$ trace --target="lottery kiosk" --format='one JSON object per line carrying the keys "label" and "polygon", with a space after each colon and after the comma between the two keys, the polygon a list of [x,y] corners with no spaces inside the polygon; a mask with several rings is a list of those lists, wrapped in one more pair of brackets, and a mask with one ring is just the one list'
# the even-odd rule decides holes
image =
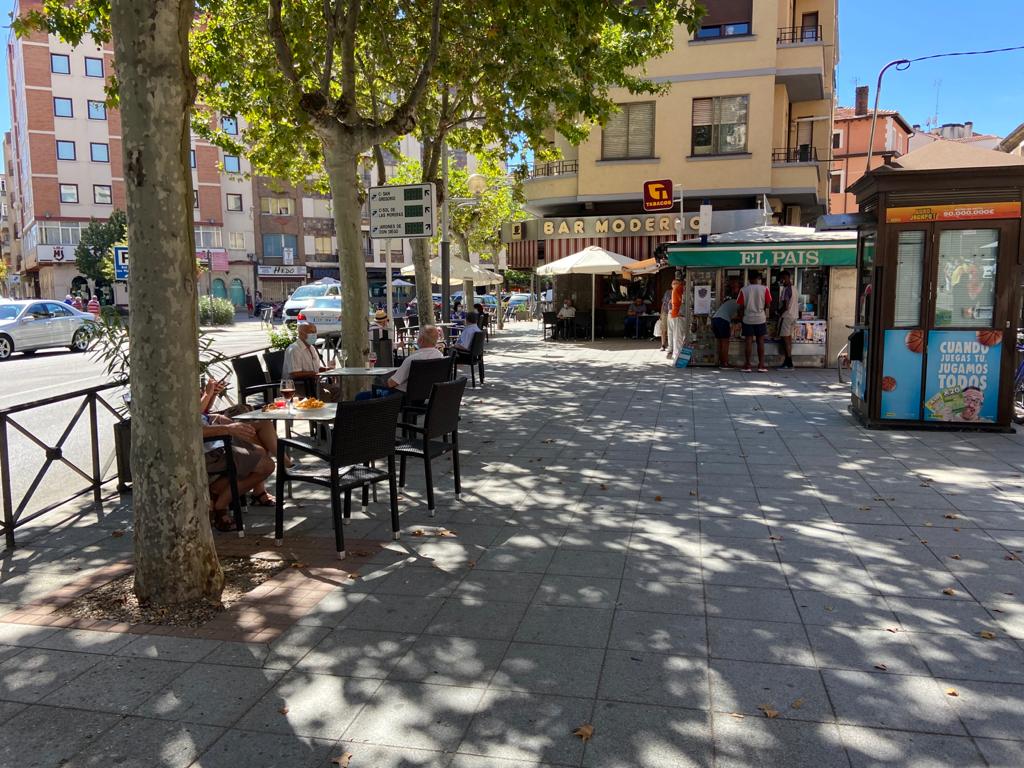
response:
{"label": "lottery kiosk", "polygon": [[852,372],[851,411],[868,427],[918,427],[1011,430],[1017,332],[1021,315],[1020,275],[1024,252],[1021,240],[1021,211],[1024,192],[1024,158],[947,142],[934,142],[868,174],[850,187],[865,218],[858,231],[856,321],[849,343]]}
{"label": "lottery kiosk", "polygon": [[[684,306],[687,344],[692,346],[691,365],[714,365],[716,361],[716,341],[713,335],[711,319],[724,301],[735,295],[757,273],[769,288],[774,300],[769,309],[766,348],[767,364],[776,366],[782,362],[784,350],[778,336],[782,272],[789,272],[800,308],[793,339],[793,360],[797,367],[825,367],[834,365],[853,320],[857,233],[853,231],[819,232],[812,228],[784,226],[760,226],[711,236],[705,245],[698,241],[666,244],[663,248],[669,264],[684,272],[685,283]],[[739,323],[733,325],[729,351],[730,361],[737,365],[743,362],[744,344]]]}

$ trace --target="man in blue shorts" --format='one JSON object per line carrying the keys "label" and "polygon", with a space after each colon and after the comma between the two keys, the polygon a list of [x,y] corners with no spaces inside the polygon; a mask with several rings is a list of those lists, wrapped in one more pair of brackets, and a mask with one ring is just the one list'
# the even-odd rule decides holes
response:
{"label": "man in blue shorts", "polygon": [[767,333],[767,316],[772,297],[766,285],[762,285],[762,275],[758,272],[751,272],[749,284],[742,288],[736,303],[743,309],[742,332],[745,343],[745,357],[744,372],[750,372],[752,347],[755,340],[757,344],[758,362],[758,372],[767,372],[765,361],[765,337]]}
{"label": "man in blue shorts", "polygon": [[740,311],[739,305],[732,293],[725,293],[721,304],[711,320],[712,331],[717,341],[718,353],[718,367],[723,368],[730,368],[729,359],[729,347],[732,334],[732,324],[737,322]]}

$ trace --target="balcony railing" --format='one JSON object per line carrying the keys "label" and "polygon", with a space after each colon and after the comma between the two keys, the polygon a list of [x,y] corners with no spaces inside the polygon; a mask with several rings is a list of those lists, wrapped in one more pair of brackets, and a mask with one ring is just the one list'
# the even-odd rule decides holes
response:
{"label": "balcony railing", "polygon": [[796,148],[773,149],[772,159],[773,163],[810,163],[818,161],[817,148],[806,144]]}
{"label": "balcony railing", "polygon": [[786,27],[778,29],[777,40],[777,44],[781,45],[802,43],[809,42],[820,42],[822,39],[822,25],[809,25],[807,26]]}
{"label": "balcony railing", "polygon": [[578,160],[559,160],[536,164],[525,169],[524,177],[529,179],[541,177],[549,177],[567,174],[573,174],[578,172]]}

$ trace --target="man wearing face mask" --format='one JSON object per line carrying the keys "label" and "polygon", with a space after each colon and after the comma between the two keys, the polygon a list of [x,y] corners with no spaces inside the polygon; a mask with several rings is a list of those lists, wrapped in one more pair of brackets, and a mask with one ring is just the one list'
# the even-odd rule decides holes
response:
{"label": "man wearing face mask", "polygon": [[[315,325],[310,323],[300,323],[297,328],[297,340],[287,347],[284,358],[282,378],[300,381],[305,380],[315,380],[317,373],[334,367],[334,360],[327,367],[322,364],[318,351],[315,345],[317,338],[317,329]],[[311,391],[315,392],[315,386]]]}
{"label": "man wearing face mask", "polygon": [[557,321],[556,338],[568,339],[575,324],[576,309],[573,307],[570,299],[566,298],[557,315]]}

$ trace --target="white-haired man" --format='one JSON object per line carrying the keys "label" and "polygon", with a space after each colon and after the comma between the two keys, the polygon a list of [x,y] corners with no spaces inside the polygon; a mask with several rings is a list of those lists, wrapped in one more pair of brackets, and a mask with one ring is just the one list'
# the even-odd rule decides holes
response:
{"label": "white-haired man", "polygon": [[417,350],[405,358],[397,370],[382,384],[375,384],[372,391],[360,392],[355,399],[360,400],[382,396],[397,392],[405,393],[413,361],[441,358],[445,356],[437,347],[440,337],[440,329],[436,326],[428,325],[420,328],[417,338]]}

